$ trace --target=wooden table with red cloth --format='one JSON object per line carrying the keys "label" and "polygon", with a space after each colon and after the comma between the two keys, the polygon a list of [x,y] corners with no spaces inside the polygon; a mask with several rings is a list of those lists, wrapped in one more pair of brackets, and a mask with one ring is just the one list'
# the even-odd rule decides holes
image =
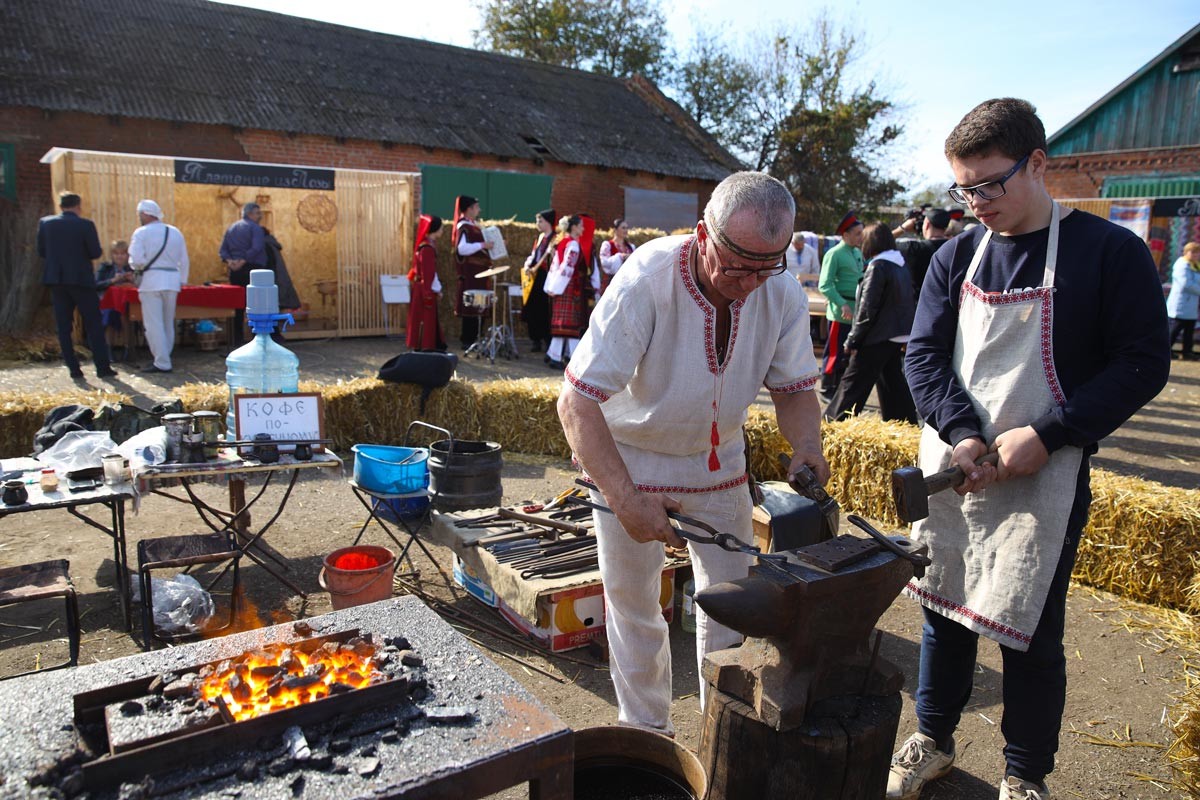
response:
{"label": "wooden table with red cloth", "polygon": [[[187,285],[182,287],[176,302],[175,319],[182,320],[223,319],[228,340],[232,341],[232,319],[236,309],[245,307],[245,287],[223,284]],[[141,308],[137,288],[130,286],[112,286],[106,290],[100,301],[101,310],[112,309],[120,312],[126,321],[142,321]],[[133,340],[132,325],[125,324],[123,328],[124,343],[127,353]]]}

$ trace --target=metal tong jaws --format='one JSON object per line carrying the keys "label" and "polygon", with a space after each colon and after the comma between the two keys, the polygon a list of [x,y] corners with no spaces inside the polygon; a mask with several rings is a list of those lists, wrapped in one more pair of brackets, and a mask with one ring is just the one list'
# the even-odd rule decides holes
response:
{"label": "metal tong jaws", "polygon": [[[729,552],[742,552],[756,557],[773,566],[784,566],[789,561],[785,555],[764,553],[758,547],[746,544],[733,535],[719,531],[705,522],[677,512],[665,511],[666,515],[670,519],[688,526],[704,531],[706,535],[687,530],[676,525],[671,526],[682,539],[701,544],[713,544]],[[587,506],[596,511],[613,513],[610,508],[579,497],[570,497],[567,502]]]}

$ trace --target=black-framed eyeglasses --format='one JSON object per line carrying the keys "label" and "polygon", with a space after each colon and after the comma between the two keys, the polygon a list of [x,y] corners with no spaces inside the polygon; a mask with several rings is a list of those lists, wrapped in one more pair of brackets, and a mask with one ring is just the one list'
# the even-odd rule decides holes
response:
{"label": "black-framed eyeglasses", "polygon": [[752,268],[733,266],[728,266],[718,263],[718,268],[722,275],[731,278],[738,279],[753,275],[760,281],[781,274],[787,270],[786,260],[774,266],[765,268]]}
{"label": "black-framed eyeglasses", "polygon": [[1005,184],[1010,179],[1025,165],[1032,154],[1029,154],[1022,158],[1001,178],[983,183],[970,187],[960,187],[954,184],[949,187],[948,194],[956,203],[968,204],[971,197],[976,196],[985,200],[992,200],[1000,198],[1006,194]]}

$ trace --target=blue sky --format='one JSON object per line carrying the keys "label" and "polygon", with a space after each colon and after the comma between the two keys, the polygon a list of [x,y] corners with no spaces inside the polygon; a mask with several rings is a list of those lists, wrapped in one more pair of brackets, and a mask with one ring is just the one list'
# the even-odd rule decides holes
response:
{"label": "blue sky", "polygon": [[[857,81],[875,80],[883,93],[899,105],[906,133],[886,169],[914,189],[952,182],[941,152],[942,141],[956,122],[979,101],[998,96],[1020,96],[1036,104],[1050,135],[1200,22],[1200,9],[1194,0],[1011,0],[998,3],[945,3],[942,12],[933,3],[896,0],[846,0],[828,8],[832,18],[861,34],[861,59],[854,67]],[[481,17],[473,0],[387,0],[339,0],[241,0],[235,4],[468,47]],[[670,42],[682,51],[700,28],[725,32],[733,43],[757,31],[777,29],[781,25],[803,27],[823,6],[775,0],[663,0]]]}

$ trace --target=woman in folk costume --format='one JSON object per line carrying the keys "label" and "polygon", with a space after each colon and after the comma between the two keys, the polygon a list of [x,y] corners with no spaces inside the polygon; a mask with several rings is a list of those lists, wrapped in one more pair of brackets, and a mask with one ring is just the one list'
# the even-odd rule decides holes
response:
{"label": "woman in folk costume", "polygon": [[479,201],[471,196],[461,195],[456,198],[454,217],[454,252],[458,275],[455,314],[461,318],[460,342],[465,349],[475,342],[479,335],[480,320],[484,314],[484,308],[467,306],[464,301],[464,291],[491,288],[488,279],[474,277],[493,266],[489,252],[493,244],[484,240],[483,232],[477,222],[481,211]]}
{"label": "woman in folk costume", "polygon": [[407,346],[413,350],[447,350],[438,318],[438,304],[442,288],[436,269],[436,255],[435,244],[442,232],[443,225],[440,216],[422,214],[420,218],[414,248],[414,263],[408,274],[410,289],[410,307],[407,325]]}
{"label": "woman in folk costume", "polygon": [[600,264],[602,269],[600,294],[602,294],[627,258],[634,252],[635,246],[628,241],[629,227],[627,221],[619,217],[614,220],[611,238],[603,243],[600,249]]}
{"label": "woman in folk costume", "polygon": [[550,302],[544,288],[549,265],[554,251],[553,246],[556,218],[554,209],[547,209],[537,213],[536,222],[539,234],[531,253],[525,262],[522,274],[522,316],[533,344],[532,352],[537,353],[550,345]]}
{"label": "woman in folk costume", "polygon": [[[544,286],[547,295],[551,297],[550,331],[553,338],[547,351],[548,364],[555,369],[563,369],[578,343],[584,327],[587,313],[586,281],[591,255],[591,231],[584,226],[591,218],[574,215],[560,219],[559,227],[562,237],[555,248],[554,258]],[[598,275],[593,272],[593,289],[598,287]]]}

